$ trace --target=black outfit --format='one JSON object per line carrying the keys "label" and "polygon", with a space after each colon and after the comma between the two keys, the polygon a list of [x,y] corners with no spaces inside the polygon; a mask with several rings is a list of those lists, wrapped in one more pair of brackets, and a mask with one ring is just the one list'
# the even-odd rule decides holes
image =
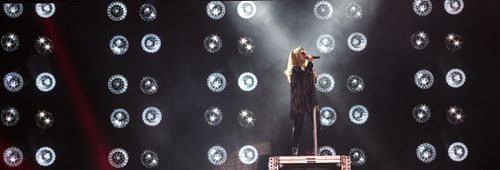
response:
{"label": "black outfit", "polygon": [[[312,121],[314,107],[318,105],[317,96],[316,98],[315,80],[313,70],[313,63],[310,61],[304,69],[295,65],[292,69],[292,73],[290,82],[291,88],[291,104],[290,117],[294,122],[293,134],[292,139],[292,147],[298,148],[299,141],[300,137],[300,133],[305,115],[308,113]],[[319,139],[319,115],[316,115],[317,121],[316,120],[317,127],[316,127]]]}

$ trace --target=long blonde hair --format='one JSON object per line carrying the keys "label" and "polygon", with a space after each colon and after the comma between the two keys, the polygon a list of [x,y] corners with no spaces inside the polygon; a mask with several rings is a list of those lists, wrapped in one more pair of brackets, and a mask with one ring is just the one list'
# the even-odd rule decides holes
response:
{"label": "long blonde hair", "polygon": [[300,54],[305,50],[301,47],[297,47],[291,51],[289,56],[288,63],[286,70],[284,72],[287,77],[289,82],[291,81],[292,72],[293,66],[298,66],[302,68],[302,69],[305,68],[306,64],[307,63],[303,60],[299,60]]}

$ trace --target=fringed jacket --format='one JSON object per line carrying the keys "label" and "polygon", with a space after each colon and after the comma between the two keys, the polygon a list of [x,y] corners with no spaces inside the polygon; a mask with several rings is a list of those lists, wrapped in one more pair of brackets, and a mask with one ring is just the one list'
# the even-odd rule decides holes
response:
{"label": "fringed jacket", "polygon": [[316,94],[315,85],[315,79],[313,71],[313,63],[309,62],[305,68],[306,69],[302,69],[298,66],[294,66],[292,69],[292,73],[290,82],[291,90],[291,113],[290,118],[295,118],[296,114],[312,114],[314,107],[318,105]]}

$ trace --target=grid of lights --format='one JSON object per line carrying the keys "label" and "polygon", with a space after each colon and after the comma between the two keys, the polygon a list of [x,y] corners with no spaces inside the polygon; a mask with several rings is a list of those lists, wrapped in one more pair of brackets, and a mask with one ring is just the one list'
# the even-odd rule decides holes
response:
{"label": "grid of lights", "polygon": [[318,49],[321,53],[329,53],[333,51],[335,47],[335,42],[334,37],[328,34],[323,34],[319,36],[316,42],[316,45]]}
{"label": "grid of lights", "polygon": [[432,8],[432,4],[430,0],[414,0],[413,5],[413,10],[417,15],[422,16],[426,16],[431,13]]}
{"label": "grid of lights", "polygon": [[238,4],[237,8],[237,12],[240,17],[245,19],[249,19],[253,17],[256,13],[257,12],[257,8],[254,2],[250,1],[242,1]]}
{"label": "grid of lights", "polygon": [[423,31],[418,31],[414,33],[413,33],[410,40],[413,47],[418,50],[421,50],[427,47],[429,43],[429,39],[428,34]]}
{"label": "grid of lights", "polygon": [[356,166],[360,166],[366,163],[366,158],[367,160],[365,153],[362,149],[358,148],[353,148],[349,151],[349,155],[350,155],[352,159],[351,160],[351,164]]}
{"label": "grid of lights", "polygon": [[162,119],[162,114],[160,110],[158,108],[154,107],[147,107],[142,113],[142,119],[145,124],[149,126],[155,126],[159,124]]}
{"label": "grid of lights", "polygon": [[363,13],[362,7],[358,4],[355,2],[350,2],[348,3],[347,4],[345,10],[347,18],[354,20],[357,20],[361,18]]}
{"label": "grid of lights", "polygon": [[258,83],[257,77],[252,73],[250,72],[245,72],[240,75],[238,79],[238,86],[239,86],[241,90],[248,92],[254,90],[256,87]]}
{"label": "grid of lights", "polygon": [[20,114],[19,112],[16,108],[12,107],[7,107],[3,109],[2,110],[1,115],[0,115],[2,123],[6,126],[13,126],[17,124],[19,122],[20,118]]}
{"label": "grid of lights", "polygon": [[319,148],[319,155],[322,156],[334,156],[336,155],[336,151],[330,146],[323,146]]}
{"label": "grid of lights", "polygon": [[346,83],[349,90],[350,91],[354,93],[359,93],[365,89],[365,85],[363,80],[360,76],[356,75],[350,75],[347,80]]}
{"label": "grid of lights", "polygon": [[56,11],[56,7],[54,3],[36,3],[35,6],[36,13],[41,17],[44,18],[48,18],[52,16],[55,12]]}
{"label": "grid of lights", "polygon": [[225,15],[226,11],[225,5],[222,2],[218,1],[212,1],[207,4],[206,9],[207,14],[211,19],[216,20],[220,20]]}
{"label": "grid of lights", "polygon": [[120,148],[116,148],[111,151],[110,152],[108,156],[108,160],[111,166],[112,166],[115,168],[122,168],[126,166],[128,162],[129,159],[128,154],[124,149]]}
{"label": "grid of lights", "polygon": [[3,6],[4,13],[11,18],[16,18],[20,16],[23,12],[23,8],[24,10],[22,3],[4,3]]}
{"label": "grid of lights", "polygon": [[334,124],[337,118],[337,114],[335,110],[331,107],[327,107],[326,105],[326,107],[322,107],[320,110],[320,122],[322,126],[330,126]]}
{"label": "grid of lights", "polygon": [[328,1],[323,1],[325,0],[317,2],[314,6],[314,14],[317,18],[322,20],[326,20],[331,18],[333,14],[333,5]]}
{"label": "grid of lights", "polygon": [[436,151],[433,145],[432,145],[428,143],[423,143],[419,145],[416,150],[417,158],[424,163],[429,163],[433,161],[435,159],[436,155]]}
{"label": "grid of lights", "polygon": [[50,73],[46,72],[43,72],[38,75],[36,79],[36,85],[39,90],[43,92],[48,92],[52,90],[55,87],[56,83],[55,77]]}
{"label": "grid of lights", "polygon": [[13,52],[13,51],[17,50],[20,44],[20,41],[17,35],[18,34],[12,33],[7,33],[3,35],[2,34],[1,43],[2,47],[5,51],[9,52]]}
{"label": "grid of lights", "polygon": [[348,38],[347,43],[350,49],[357,52],[361,51],[366,48],[367,43],[367,39],[365,35],[359,32],[357,32],[350,34],[350,36]]}
{"label": "grid of lights", "polygon": [[316,89],[320,91],[321,92],[326,93],[331,91],[332,90],[333,90],[335,83],[333,76],[327,73],[322,73],[317,76],[317,78],[315,84]]}
{"label": "grid of lights", "polygon": [[119,108],[118,108],[114,110],[113,111],[110,116],[110,120],[112,125],[116,128],[124,128],[129,122],[130,117],[128,113],[125,109]]}

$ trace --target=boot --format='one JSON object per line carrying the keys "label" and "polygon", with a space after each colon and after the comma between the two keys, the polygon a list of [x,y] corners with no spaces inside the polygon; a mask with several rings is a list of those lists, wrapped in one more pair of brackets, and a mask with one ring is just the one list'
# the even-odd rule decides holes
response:
{"label": "boot", "polygon": [[299,151],[299,146],[297,145],[298,146],[293,146],[292,149],[292,154],[293,156],[297,156]]}

